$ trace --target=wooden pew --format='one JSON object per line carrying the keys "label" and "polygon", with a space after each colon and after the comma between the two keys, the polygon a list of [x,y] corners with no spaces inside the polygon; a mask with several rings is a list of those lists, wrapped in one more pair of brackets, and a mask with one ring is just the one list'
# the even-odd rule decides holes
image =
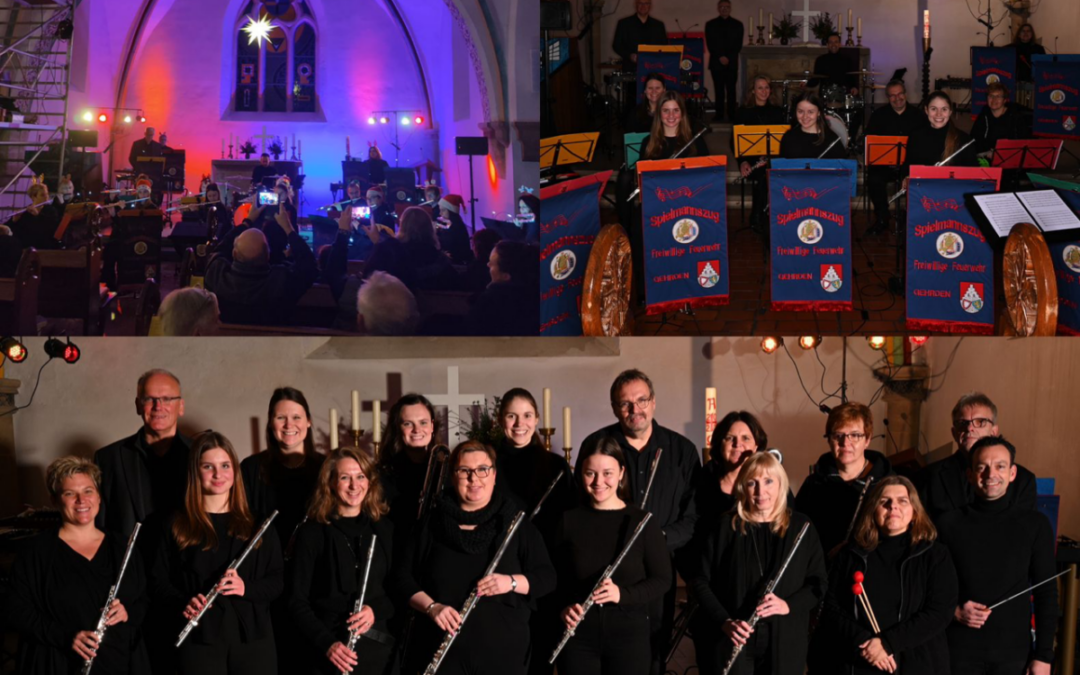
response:
{"label": "wooden pew", "polygon": [[325,328],[294,326],[262,326],[235,324],[221,324],[218,335],[223,336],[295,336],[328,337],[349,336],[354,337],[358,334],[349,332]]}
{"label": "wooden pew", "polygon": [[41,280],[39,292],[39,314],[47,318],[83,320],[83,335],[99,335],[101,331],[101,313],[108,300],[108,294],[102,291],[100,284],[102,261],[102,251],[93,245],[77,250],[59,250],[39,251],[41,266]]}
{"label": "wooden pew", "polygon": [[147,279],[138,297],[135,321],[135,335],[142,337],[149,335],[151,322],[159,310],[162,299],[159,285],[155,279]]}
{"label": "wooden pew", "polygon": [[327,284],[315,283],[298,301],[291,314],[291,325],[305,327],[328,328],[332,326],[339,309],[338,304]]}
{"label": "wooden pew", "polygon": [[38,252],[33,248],[26,248],[22,253],[14,278],[0,278],[0,334],[12,336],[37,335],[37,317],[40,277],[40,260]]}
{"label": "wooden pew", "polygon": [[464,317],[468,315],[471,307],[470,301],[474,293],[465,291],[443,291],[421,290],[415,294],[420,315],[425,318],[435,315],[444,315]]}

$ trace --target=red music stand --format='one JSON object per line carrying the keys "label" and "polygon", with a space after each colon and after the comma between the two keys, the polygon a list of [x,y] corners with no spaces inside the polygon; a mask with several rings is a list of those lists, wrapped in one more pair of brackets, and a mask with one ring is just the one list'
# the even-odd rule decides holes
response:
{"label": "red music stand", "polygon": [[[908,136],[892,136],[866,135],[864,146],[864,184],[868,186],[870,167],[878,167],[892,169],[894,173],[894,180],[900,180],[900,171],[906,159],[906,151],[908,140]],[[869,190],[867,190],[864,206],[869,212]],[[897,221],[897,233],[900,225]]]}
{"label": "red music stand", "polygon": [[1000,167],[1004,169],[1031,169],[1054,170],[1059,159],[1063,141],[1059,139],[999,139],[994,147],[991,162],[991,167]]}
{"label": "red music stand", "polygon": [[981,180],[994,180],[996,189],[1001,190],[1002,168],[970,167],[955,167],[946,165],[944,166],[912,166],[910,172],[910,178]]}

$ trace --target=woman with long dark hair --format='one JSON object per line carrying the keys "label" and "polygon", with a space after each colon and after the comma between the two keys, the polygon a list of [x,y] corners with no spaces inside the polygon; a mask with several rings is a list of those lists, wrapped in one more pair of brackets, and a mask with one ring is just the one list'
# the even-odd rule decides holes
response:
{"label": "woman with long dark hair", "polygon": [[[682,96],[677,91],[668,90],[660,98],[658,104],[658,114],[654,115],[649,137],[642,142],[640,158],[644,160],[659,160],[668,159],[690,142],[696,132],[693,128]],[[688,148],[680,157],[708,156],[708,151],[703,138],[699,137],[692,147]]]}
{"label": "woman with long dark hair", "polygon": [[[932,674],[950,672],[948,647],[945,632],[957,607],[958,589],[957,575],[947,548],[937,541],[937,532],[911,482],[902,476],[889,476],[878,482],[867,497],[858,516],[851,541],[841,551],[833,565],[824,610],[814,638],[810,672],[864,675],[882,672]],[[853,593],[855,573],[861,573],[864,595],[870,602],[879,631],[874,627],[858,598]]]}
{"label": "woman with long dark hair", "polygon": [[1045,55],[1046,51],[1042,45],[1038,44],[1033,26],[1025,22],[1019,28],[1012,44],[1017,54],[1016,66],[1017,82],[1032,82],[1032,56],[1036,54]]}
{"label": "woman with long dark hair", "polygon": [[[930,166],[948,158],[963,147],[969,140],[969,136],[956,127],[954,117],[955,107],[949,95],[942,91],[934,91],[922,105],[929,122],[928,126],[922,127],[911,133],[906,156],[906,167],[918,165]],[[948,166],[974,166],[978,163],[974,146],[970,146],[963,152],[949,161]]]}
{"label": "woman with long dark hair", "polygon": [[[384,500],[375,464],[369,456],[358,449],[345,447],[333,450],[323,464],[307,521],[298,532],[292,566],[288,605],[298,631],[307,643],[301,659],[302,669],[292,672],[328,675],[355,671],[369,675],[386,673],[393,659],[393,643],[387,623],[395,611],[386,587],[392,564],[393,526],[385,516],[389,509]],[[368,553],[374,536],[375,546],[361,611],[354,613],[354,606],[361,592]],[[353,651],[347,647],[350,629],[362,634]]]}
{"label": "woman with long dark hair", "polygon": [[611,577],[593,593],[594,607],[584,616],[581,605],[609,565],[613,563],[646,513],[628,501],[625,458],[617,440],[603,436],[593,447],[584,448],[579,483],[582,494],[582,504],[563,514],[552,550],[560,580],[557,597],[561,606],[562,628],[575,628],[575,633],[560,654],[557,667],[562,675],[646,675],[651,663],[649,610],[661,599],[671,583],[672,570],[663,533],[658,523],[650,520]]}
{"label": "woman with long dark hair", "polygon": [[206,604],[206,594],[215,584],[221,593],[176,653],[179,675],[201,675],[208,672],[235,675],[264,675],[277,669],[276,651],[269,606],[283,591],[284,575],[281,548],[275,528],[270,526],[239,569],[226,571],[229,565],[240,556],[259,527],[249,508],[243,482],[235,480],[237,456],[230,441],[219,432],[205,431],[194,438],[189,457],[188,481],[183,508],[165,526],[154,557],[152,588],[164,611],[173,619],[176,636]]}
{"label": "woman with long dark hair", "polygon": [[695,498],[700,530],[709,521],[714,521],[706,527],[711,528],[717,519],[736,506],[735,485],[738,474],[745,461],[756,452],[767,449],[768,438],[764,428],[753,414],[745,411],[732,411],[719,421],[714,429],[710,446],[710,459],[702,468],[695,490]]}
{"label": "woman with long dark hair", "polygon": [[[784,109],[772,103],[772,94],[771,83],[768,77],[759,75],[754,77],[743,105],[735,111],[734,125],[784,125]],[[739,169],[743,179],[753,181],[751,221],[752,225],[763,223],[768,202],[766,174],[767,165],[755,166],[764,157],[760,155],[747,155],[739,158]],[[759,146],[764,150],[766,142],[762,141]]]}
{"label": "woman with long dark hair", "polygon": [[[384,488],[385,498],[390,507],[390,520],[394,523],[397,540],[402,543],[408,539],[418,516],[420,495],[423,489],[430,453],[437,443],[440,426],[433,404],[423,395],[416,393],[407,393],[391,406],[388,415],[388,422],[380,452],[379,475]],[[432,483],[436,483],[439,467],[435,467]]]}
{"label": "woman with long dark hair", "polygon": [[782,139],[780,146],[780,157],[794,159],[814,158],[842,159],[846,151],[842,142],[833,143],[838,138],[826,122],[824,109],[818,96],[811,92],[806,92],[796,99],[794,119],[795,123]]}
{"label": "woman with long dark hair", "polygon": [[650,132],[658,110],[659,102],[668,89],[661,73],[650,73],[645,80],[642,102],[634,107],[624,123],[624,133],[646,133]]}
{"label": "woman with long dark hair", "polygon": [[[810,615],[826,591],[826,574],[823,551],[812,524],[778,584],[770,594],[763,591],[794,547],[796,536],[809,519],[789,508],[787,475],[776,456],[757,452],[745,460],[735,482],[736,507],[718,521],[701,545],[700,560],[691,583],[700,604],[693,631],[700,670],[703,675],[720,674],[736,648],[742,647],[731,672],[737,674],[803,675],[806,660]],[[755,612],[761,618],[753,628],[748,622]]]}
{"label": "woman with long dark hair", "polygon": [[[457,445],[450,458],[452,488],[439,497],[436,508],[420,523],[415,536],[408,542],[402,564],[397,565],[399,586],[417,617],[403,672],[411,674],[422,670],[431,660],[447,631],[460,631],[441,664],[440,673],[466,675],[524,675],[528,668],[530,644],[529,618],[537,599],[555,588],[555,574],[540,532],[525,518],[508,545],[494,574],[483,576],[510,527],[518,507],[495,490],[497,475],[495,450],[474,440]],[[474,588],[480,599],[464,627],[459,611]]]}

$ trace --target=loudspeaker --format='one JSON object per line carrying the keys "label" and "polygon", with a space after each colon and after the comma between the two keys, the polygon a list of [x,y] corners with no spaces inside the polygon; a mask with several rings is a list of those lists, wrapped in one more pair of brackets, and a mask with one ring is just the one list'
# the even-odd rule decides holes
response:
{"label": "loudspeaker", "polygon": [[488,139],[483,136],[479,137],[456,137],[456,155],[466,155],[475,156],[488,154]]}
{"label": "loudspeaker", "polygon": [[82,147],[80,148],[95,147],[98,145],[98,130],[69,130],[68,135],[69,140],[68,143],[69,147]]}
{"label": "loudspeaker", "polygon": [[546,30],[569,31],[572,25],[572,20],[571,7],[570,3],[562,0],[556,1],[549,1],[545,0],[540,2],[541,15],[540,22],[540,26],[541,30]]}

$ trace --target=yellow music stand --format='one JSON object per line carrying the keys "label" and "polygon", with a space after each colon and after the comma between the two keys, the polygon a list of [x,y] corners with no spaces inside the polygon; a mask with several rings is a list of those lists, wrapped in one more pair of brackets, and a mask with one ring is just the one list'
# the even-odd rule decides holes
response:
{"label": "yellow music stand", "polygon": [[599,132],[568,134],[540,140],[540,169],[548,169],[557,166],[573,164],[581,162],[591,162],[599,139]]}
{"label": "yellow music stand", "polygon": [[735,156],[740,158],[744,156],[778,156],[780,151],[780,142],[784,134],[790,130],[790,125],[735,125],[733,129],[735,140]]}

